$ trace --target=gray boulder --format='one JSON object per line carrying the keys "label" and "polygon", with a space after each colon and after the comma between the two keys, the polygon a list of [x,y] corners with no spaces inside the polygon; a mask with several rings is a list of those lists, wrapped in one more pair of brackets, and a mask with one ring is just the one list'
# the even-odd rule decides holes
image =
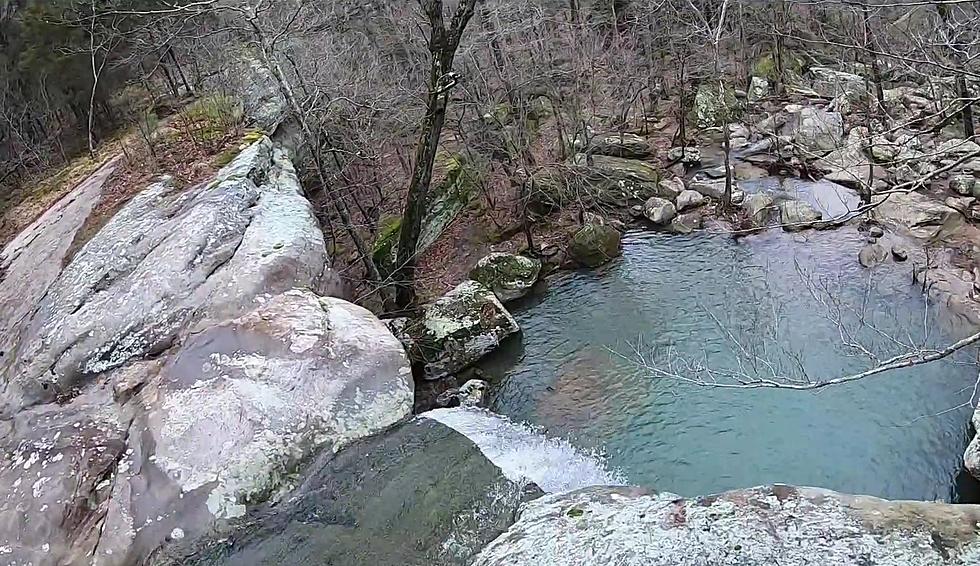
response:
{"label": "gray boulder", "polygon": [[873,197],[872,204],[876,205],[871,214],[879,221],[893,225],[913,236],[926,239],[934,237],[941,232],[948,233],[957,230],[962,223],[963,216],[948,206],[925,195],[918,193],[891,193]]}
{"label": "gray boulder", "polygon": [[954,175],[949,182],[949,189],[962,196],[973,196],[973,193],[977,184],[976,178],[971,175]]}
{"label": "gray boulder", "polygon": [[878,264],[883,263],[889,258],[889,252],[885,247],[879,243],[872,243],[864,246],[859,252],[858,257],[860,265],[864,267],[871,267]]}
{"label": "gray boulder", "polygon": [[285,152],[274,149],[267,138],[247,148],[216,175],[213,181],[182,192],[166,181],[152,185],[124,206],[75,256],[30,310],[30,316],[16,322],[5,341],[11,354],[0,359],[0,372],[6,381],[0,393],[0,417],[8,417],[24,407],[51,401],[87,384],[94,375],[168,348],[183,329],[201,328],[251,310],[260,295],[280,293],[297,286],[318,289],[332,295],[341,287],[329,264],[320,227]]}
{"label": "gray boulder", "polygon": [[646,201],[644,208],[644,215],[655,224],[660,225],[664,225],[668,223],[678,214],[674,204],[668,200],[657,197],[652,197]]}
{"label": "gray boulder", "polygon": [[747,196],[742,207],[745,212],[747,219],[750,228],[765,228],[771,223],[777,211],[773,197],[765,193],[755,193]]}
{"label": "gray boulder", "polygon": [[679,212],[682,211],[699,207],[705,204],[707,200],[705,196],[698,192],[693,190],[683,190],[676,198],[676,207]]}
{"label": "gray boulder", "polygon": [[703,227],[703,217],[698,211],[679,214],[672,220],[668,226],[668,231],[677,234],[689,234]]}
{"label": "gray boulder", "polygon": [[668,150],[667,157],[670,162],[679,162],[685,165],[694,165],[701,162],[701,153],[699,148],[695,147],[673,147]]}
{"label": "gray boulder", "polygon": [[479,260],[470,273],[470,279],[476,281],[493,290],[500,301],[505,302],[525,296],[537,281],[542,265],[540,260],[514,254],[499,252],[493,252]]}
{"label": "gray boulder", "polygon": [[577,263],[586,267],[597,267],[606,263],[621,254],[621,234],[617,230],[610,226],[594,224],[587,224],[573,235],[568,245],[568,254]]}
{"label": "gray boulder", "polygon": [[754,76],[751,79],[750,85],[747,94],[748,101],[759,101],[770,95],[770,85],[768,80],[762,77]]}
{"label": "gray boulder", "polygon": [[786,200],[779,203],[780,221],[784,230],[790,232],[799,231],[814,227],[818,224],[822,217],[821,213],[813,208],[810,204],[797,200]]}
{"label": "gray boulder", "polygon": [[866,91],[865,81],[861,76],[854,74],[825,67],[811,67],[808,72],[810,76],[812,90],[823,97],[834,98],[842,95],[849,99],[859,99]]}
{"label": "gray boulder", "polygon": [[717,200],[723,200],[725,193],[725,179],[713,179],[698,175],[688,185],[688,189],[710,198]]}
{"label": "gray boulder", "polygon": [[586,564],[597,566],[643,566],[647,565],[702,566],[728,564],[733,566],[878,565],[962,566],[980,563],[980,542],[975,529],[980,517],[980,506],[919,502],[893,502],[865,496],[852,496],[819,489],[778,485],[733,491],[689,500],[672,494],[649,494],[634,488],[593,487],[565,494],[545,496],[525,505],[517,522],[478,555],[472,566],[568,566]]}
{"label": "gray boulder", "polygon": [[632,159],[642,159],[650,156],[651,150],[645,138],[632,133],[607,133],[596,135],[591,141],[586,153]]}
{"label": "gray boulder", "polygon": [[685,184],[683,179],[676,176],[670,179],[663,179],[658,184],[659,192],[656,196],[672,200],[677,198],[685,189]]}
{"label": "gray boulder", "polygon": [[836,112],[829,112],[811,107],[803,107],[790,114],[790,119],[783,128],[782,134],[793,136],[794,141],[804,153],[804,156],[822,155],[840,146],[843,138],[843,119],[841,114]]}
{"label": "gray boulder", "polygon": [[440,379],[466,368],[497,348],[505,338],[520,331],[519,325],[498,299],[491,289],[475,281],[469,280],[462,283],[435,302],[424,307],[421,318],[424,335],[422,349],[426,359],[426,379]]}
{"label": "gray boulder", "polygon": [[967,214],[971,207],[976,202],[976,198],[972,196],[967,196],[957,197],[949,196],[944,201],[945,205],[963,214]]}

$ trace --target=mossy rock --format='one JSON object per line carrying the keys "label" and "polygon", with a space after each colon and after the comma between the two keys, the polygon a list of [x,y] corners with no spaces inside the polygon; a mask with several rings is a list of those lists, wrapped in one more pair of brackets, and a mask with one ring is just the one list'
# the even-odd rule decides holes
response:
{"label": "mossy rock", "polygon": [[397,244],[399,239],[402,217],[390,217],[383,222],[372,247],[372,257],[381,275],[387,277],[393,273],[396,262]]}
{"label": "mossy rock", "polygon": [[706,84],[699,85],[695,99],[692,117],[698,127],[704,128],[724,126],[736,119],[741,112],[741,106],[733,89],[723,84]]}
{"label": "mossy rock", "polygon": [[536,259],[503,252],[494,252],[480,259],[470,273],[470,279],[478,282],[491,289],[501,302],[505,302],[525,296],[531,289],[537,280],[541,270],[542,265],[540,261]]}
{"label": "mossy rock", "polygon": [[[767,53],[758,60],[753,67],[751,75],[765,78],[771,82],[779,82],[779,76],[774,55],[771,53]],[[802,76],[804,69],[804,64],[802,60],[794,54],[789,52],[782,52],[782,59],[784,75],[783,82],[793,82],[794,79]]]}
{"label": "mossy rock", "polygon": [[568,246],[568,252],[571,258],[580,265],[587,267],[598,267],[621,255],[621,235],[615,228],[606,225],[592,224],[587,224],[573,235]]}

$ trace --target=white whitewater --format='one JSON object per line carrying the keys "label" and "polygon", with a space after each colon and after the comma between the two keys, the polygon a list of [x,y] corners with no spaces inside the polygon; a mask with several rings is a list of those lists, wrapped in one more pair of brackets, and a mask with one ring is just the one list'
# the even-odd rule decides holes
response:
{"label": "white whitewater", "polygon": [[556,493],[597,485],[626,485],[626,480],[622,473],[609,469],[601,458],[578,449],[565,440],[547,437],[527,424],[514,423],[505,417],[483,409],[473,408],[435,409],[423,415],[459,432],[476,444],[487,458],[503,471],[505,476],[513,481],[531,480],[545,492]]}

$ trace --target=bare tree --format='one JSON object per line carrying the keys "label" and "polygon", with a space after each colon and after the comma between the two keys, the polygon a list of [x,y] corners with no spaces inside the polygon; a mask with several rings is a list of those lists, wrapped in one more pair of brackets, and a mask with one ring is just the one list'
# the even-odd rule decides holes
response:
{"label": "bare tree", "polygon": [[426,110],[415,152],[415,162],[401,224],[396,271],[393,277],[396,287],[396,301],[399,307],[407,308],[415,302],[415,270],[417,251],[432,175],[433,166],[451,92],[458,82],[458,76],[452,69],[457,50],[467,25],[474,13],[477,0],[461,0],[447,27],[445,20],[442,0],[421,0],[421,6],[429,25],[428,49],[431,57]]}

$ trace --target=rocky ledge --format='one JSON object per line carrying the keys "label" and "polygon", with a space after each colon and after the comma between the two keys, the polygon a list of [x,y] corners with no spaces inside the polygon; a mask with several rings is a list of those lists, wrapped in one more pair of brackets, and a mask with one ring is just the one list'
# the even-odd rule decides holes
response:
{"label": "rocky ledge", "polygon": [[[192,539],[292,488],[301,461],[385,429],[410,416],[414,393],[411,372],[402,345],[370,311],[327,295],[340,289],[329,263],[321,232],[286,154],[265,138],[243,151],[209,183],[183,190],[165,179],[149,187],[127,204],[62,268],[65,246],[29,262],[33,242],[70,242],[99,197],[100,177],[81,185],[54,209],[63,213],[44,215],[3,252],[4,277],[0,283],[4,353],[0,366],[0,484],[0,560],[18,564],[133,564],[172,540]],[[23,292],[33,267],[42,275],[39,292]]]}
{"label": "rocky ledge", "polygon": [[845,495],[819,489],[777,485],[736,491],[688,500],[668,493],[651,494],[632,488],[593,487],[565,494],[545,496],[526,505],[515,525],[480,552],[473,566],[529,566],[543,564],[554,566],[636,566],[654,564],[678,566],[802,566],[806,565],[879,566],[972,565],[980,563],[980,540],[977,536],[980,506],[914,502],[892,502],[870,497]]}

